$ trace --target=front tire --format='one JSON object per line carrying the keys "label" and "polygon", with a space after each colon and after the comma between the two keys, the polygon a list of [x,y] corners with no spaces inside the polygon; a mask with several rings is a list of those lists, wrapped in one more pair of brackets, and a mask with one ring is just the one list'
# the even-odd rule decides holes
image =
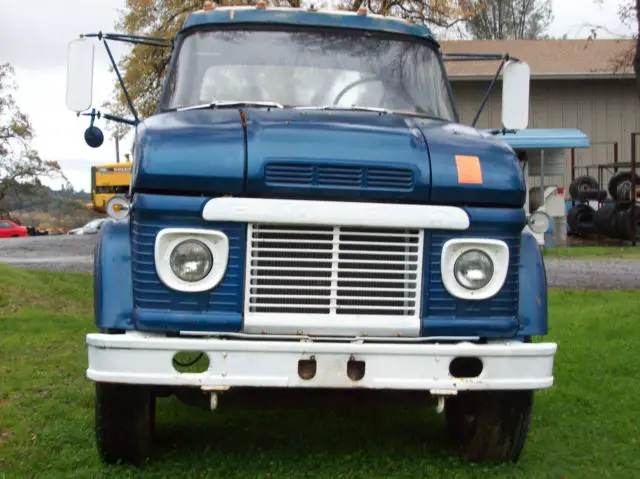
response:
{"label": "front tire", "polygon": [[150,387],[135,385],[103,383],[97,382],[95,386],[95,425],[98,450],[103,462],[110,464],[120,462],[135,465],[141,465],[150,455],[152,437],[154,435],[156,400]]}
{"label": "front tire", "polygon": [[498,391],[464,392],[446,400],[445,413],[448,432],[454,448],[473,462],[517,462],[524,448],[531,420],[534,390],[519,390],[517,391]]}

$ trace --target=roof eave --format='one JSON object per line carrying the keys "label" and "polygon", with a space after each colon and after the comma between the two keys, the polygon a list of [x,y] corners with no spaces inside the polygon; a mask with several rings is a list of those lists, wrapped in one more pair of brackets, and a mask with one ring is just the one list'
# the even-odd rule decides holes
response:
{"label": "roof eave", "polygon": [[[631,73],[592,72],[587,72],[583,73],[544,73],[531,75],[531,80],[617,80],[624,80],[635,79],[635,74]],[[490,81],[494,78],[495,74],[484,74],[448,74],[450,81]],[[498,81],[502,80],[499,77]]]}

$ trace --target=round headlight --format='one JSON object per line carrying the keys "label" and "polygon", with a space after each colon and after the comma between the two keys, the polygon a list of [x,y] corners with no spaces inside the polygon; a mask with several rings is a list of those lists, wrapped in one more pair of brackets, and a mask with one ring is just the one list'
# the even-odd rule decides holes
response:
{"label": "round headlight", "polygon": [[550,225],[551,221],[549,215],[542,211],[537,211],[529,216],[528,220],[528,224],[533,233],[540,234],[545,233],[548,229]]}
{"label": "round headlight", "polygon": [[176,276],[184,281],[191,282],[201,281],[211,270],[213,263],[213,257],[211,251],[203,242],[196,240],[187,240],[178,244],[171,253],[170,258],[170,265],[173,272]]}
{"label": "round headlight", "polygon": [[454,275],[458,283],[465,288],[471,290],[477,290],[487,285],[493,277],[494,271],[494,267],[493,262],[487,254],[477,249],[465,251],[459,256],[454,265]]}

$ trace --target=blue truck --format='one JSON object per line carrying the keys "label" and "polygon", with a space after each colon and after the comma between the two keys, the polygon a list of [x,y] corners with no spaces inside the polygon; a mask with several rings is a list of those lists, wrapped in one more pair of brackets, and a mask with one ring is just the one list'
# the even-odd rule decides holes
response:
{"label": "blue truck", "polygon": [[[534,219],[525,209],[527,187],[521,159],[503,137],[528,127],[529,73],[527,63],[507,55],[444,54],[429,28],[399,19],[367,13],[257,6],[221,8],[207,2],[201,10],[190,13],[178,35],[169,39],[101,32],[84,35],[69,44],[67,104],[72,111],[91,118],[84,140],[97,148],[105,138],[94,122],[102,118],[131,125],[135,130],[129,195],[109,207],[110,220],[102,227],[95,250],[94,295],[97,332],[88,334],[88,378],[95,383],[95,429],[102,461],[141,464],[151,455],[157,397],[171,396],[212,410],[241,403],[243,393],[260,401],[292,394],[333,392],[405,395],[442,413],[453,448],[473,461],[517,461],[524,447],[531,419],[534,391],[552,387],[556,343],[531,340],[547,334],[547,282]],[[492,132],[461,124],[445,67],[446,61],[497,61],[502,78],[503,126]],[[113,59],[108,40],[171,48],[171,57],[155,114],[140,120]],[[103,42],[130,106],[132,119],[91,109],[94,40]]]}

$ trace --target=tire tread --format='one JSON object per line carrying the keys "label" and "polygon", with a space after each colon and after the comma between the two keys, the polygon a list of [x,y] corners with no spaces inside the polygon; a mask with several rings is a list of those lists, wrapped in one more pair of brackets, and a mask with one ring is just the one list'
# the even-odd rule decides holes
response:
{"label": "tire tread", "polygon": [[[530,426],[533,401],[533,391],[526,390],[522,391],[506,391],[466,392],[446,400],[446,419],[451,441],[455,448],[472,462],[517,462],[524,448]],[[475,424],[464,425],[465,417],[475,416]]]}
{"label": "tire tread", "polygon": [[150,444],[154,433],[155,413],[155,398],[148,387],[134,385],[95,383],[95,428],[98,450],[103,462],[111,464],[121,462],[136,465],[142,464],[150,455]]}

